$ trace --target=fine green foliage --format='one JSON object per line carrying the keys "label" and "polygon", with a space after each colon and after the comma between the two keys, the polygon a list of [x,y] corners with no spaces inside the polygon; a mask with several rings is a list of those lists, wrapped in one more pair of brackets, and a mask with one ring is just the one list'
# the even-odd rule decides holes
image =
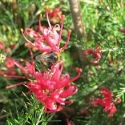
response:
{"label": "fine green foliage", "polygon": [[[18,102],[15,102],[14,107],[15,105],[15,115],[17,116],[13,117],[13,114],[11,110],[10,109],[9,113],[7,113],[9,117],[8,121],[7,119],[7,124],[10,125],[14,125],[12,124],[18,125],[22,124],[23,125],[27,125],[25,124],[29,125],[32,124],[37,125],[41,124],[44,125],[48,125],[46,124],[50,121],[48,120],[54,115],[49,116],[51,115],[46,115],[43,110],[42,106],[39,106],[39,103],[34,99],[36,98],[32,97],[28,98],[24,93],[23,95],[25,98],[24,99],[20,98],[16,95],[16,96],[18,100]],[[19,109],[17,108],[20,104],[20,112],[18,111]]]}
{"label": "fine green foliage", "polygon": [[[125,123],[124,117],[125,113],[124,109],[125,107],[125,55],[124,57],[125,49],[125,33],[122,33],[120,30],[125,28],[125,4],[124,0],[113,0],[112,2],[109,0],[80,0],[81,11],[85,29],[86,33],[86,38],[81,39],[81,46],[79,43],[78,37],[73,24],[69,3],[67,0],[1,0],[0,3],[0,43],[3,43],[4,47],[3,51],[0,47],[0,125],[64,125],[68,125],[66,119],[70,119],[68,120],[71,121],[71,125],[124,125]],[[69,73],[72,78],[76,75],[74,69],[79,66],[83,70],[79,79],[74,82],[78,87],[78,91],[74,96],[67,99],[72,99],[75,103],[64,106],[64,110],[58,113],[52,113],[48,114],[44,112],[44,108],[42,104],[34,97],[36,96],[30,93],[26,85],[18,86],[10,89],[6,89],[6,86],[20,82],[24,82],[25,79],[16,78],[12,79],[7,79],[4,75],[4,78],[1,71],[5,71],[5,59],[9,57],[13,57],[16,61],[22,61],[21,59],[31,60],[29,51],[26,46],[26,41],[22,36],[20,29],[30,28],[34,28],[38,23],[39,15],[42,14],[41,24],[47,26],[47,23],[45,15],[46,9],[48,6],[53,9],[60,6],[60,9],[65,16],[64,27],[61,46],[64,44],[67,38],[67,30],[72,30],[70,42],[66,50],[61,55],[65,65],[65,70],[62,72]],[[95,107],[92,106],[89,101],[90,98],[98,98],[103,96],[98,92],[103,86],[111,90],[115,98],[120,98],[121,102],[115,106],[117,110],[111,118],[108,117],[109,112],[103,112],[104,107],[99,106]],[[81,50],[82,56],[84,51],[90,48],[96,49],[97,46],[101,46],[101,50],[102,56],[99,62],[96,64],[90,63],[93,58],[91,55],[87,55],[86,58],[84,56],[82,62],[79,52],[79,46]],[[35,59],[36,70],[41,71],[47,69],[40,62],[38,65]],[[36,55],[41,54],[37,51],[34,51],[34,60]],[[84,109],[88,111],[80,114],[80,113]],[[18,73],[21,74],[21,72],[17,70]]]}

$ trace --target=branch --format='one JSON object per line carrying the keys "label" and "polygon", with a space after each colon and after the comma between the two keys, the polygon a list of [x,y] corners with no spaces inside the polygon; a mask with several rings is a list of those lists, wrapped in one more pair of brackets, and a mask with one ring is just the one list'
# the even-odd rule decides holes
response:
{"label": "branch", "polygon": [[78,52],[80,61],[81,61],[82,66],[85,66],[87,63],[85,58],[87,57],[84,57],[82,47],[81,49],[82,45],[82,40],[83,38],[86,42],[86,36],[87,38],[86,33],[83,20],[82,21],[82,16],[80,4],[79,0],[69,0],[70,8],[71,12],[74,25],[75,29],[76,32],[78,37],[79,43],[78,42],[79,47],[77,47]]}
{"label": "branch", "polygon": [[70,8],[71,12],[74,25],[76,33],[77,33],[79,41],[81,41],[83,38],[86,39],[86,33],[84,25],[82,18],[82,16],[80,4],[79,0],[69,0]]}

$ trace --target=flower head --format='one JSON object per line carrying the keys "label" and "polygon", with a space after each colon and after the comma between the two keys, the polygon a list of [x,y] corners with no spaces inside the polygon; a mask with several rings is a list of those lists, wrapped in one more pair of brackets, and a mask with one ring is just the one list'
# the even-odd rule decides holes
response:
{"label": "flower head", "polygon": [[86,55],[91,54],[95,59],[91,61],[93,64],[97,64],[100,60],[102,56],[101,50],[101,46],[97,46],[95,51],[94,49],[91,48],[86,50],[85,50],[83,54]]}
{"label": "flower head", "polygon": [[79,78],[81,71],[81,69],[77,69],[78,73],[79,74],[75,77],[71,79],[69,75],[70,74],[62,74],[63,66],[63,64],[60,64],[58,63],[51,67],[52,68],[48,71],[45,71],[41,73],[39,72],[35,72],[36,82],[30,82],[28,85],[29,89],[33,92],[38,100],[44,104],[44,106],[45,112],[49,112],[48,113],[52,112],[56,112],[62,110],[62,106],[66,104],[66,100],[68,96],[71,96],[77,92],[78,90],[77,86],[71,84],[72,82],[78,78]]}
{"label": "flower head", "polygon": [[113,115],[116,111],[115,103],[116,104],[118,103],[116,102],[121,103],[117,101],[114,101],[113,97],[115,96],[113,94],[109,89],[105,88],[101,88],[100,91],[100,95],[101,93],[104,97],[100,99],[101,98],[94,98],[90,100],[93,101],[93,106],[98,106],[99,105],[104,107],[104,111],[103,109],[104,112],[110,111],[109,115],[107,116],[112,117]]}
{"label": "flower head", "polygon": [[[61,20],[61,26],[58,24],[54,24],[56,25],[52,26],[49,20],[49,16],[53,13],[50,14],[48,10],[46,10],[46,16],[48,23],[49,27],[41,26],[41,17],[43,16],[40,16],[39,21],[38,31],[36,31],[30,28],[26,28],[24,32],[22,31],[24,30],[21,30],[22,34],[28,43],[29,43],[34,47],[35,47],[40,51],[45,52],[49,52],[53,51],[56,52],[60,52],[64,51],[64,50],[67,46],[69,42],[71,32],[69,29],[68,33],[68,37],[67,40],[65,44],[62,48],[60,48],[60,44],[62,33],[64,22],[64,17],[66,16],[62,15],[60,16]],[[32,42],[25,37],[24,33],[31,38],[33,38],[33,42]],[[58,12],[59,11],[56,11],[56,16]]]}

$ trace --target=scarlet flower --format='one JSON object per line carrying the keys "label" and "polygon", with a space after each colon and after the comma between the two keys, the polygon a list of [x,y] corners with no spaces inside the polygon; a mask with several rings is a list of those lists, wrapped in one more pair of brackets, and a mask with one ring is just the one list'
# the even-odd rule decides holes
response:
{"label": "scarlet flower", "polygon": [[85,50],[83,54],[86,55],[91,54],[95,59],[91,61],[93,64],[97,64],[100,60],[102,56],[101,50],[101,46],[97,46],[95,51],[94,49],[91,48],[86,50]]}
{"label": "scarlet flower", "polygon": [[[49,52],[53,51],[56,52],[60,52],[64,51],[64,50],[67,46],[69,42],[71,32],[69,29],[68,33],[68,37],[67,40],[65,44],[62,48],[60,48],[60,44],[62,33],[64,22],[64,15],[61,15],[61,26],[58,24],[57,24],[53,26],[50,23],[48,13],[48,9],[46,12],[46,16],[48,23],[49,27],[48,28],[44,26],[41,26],[41,21],[40,23],[41,17],[41,15],[39,21],[38,31],[36,31],[30,28],[26,28],[25,31],[26,35],[34,39],[34,42],[32,42],[25,37],[23,30],[21,30],[22,32],[22,34],[27,42],[31,44],[32,46],[37,48],[40,51],[45,52]],[[59,30],[59,34],[58,32]]]}
{"label": "scarlet flower", "polygon": [[[99,105],[104,107],[104,111],[103,109],[104,112],[110,111],[109,115],[108,116],[108,117],[112,117],[113,115],[116,111],[115,103],[116,104],[121,102],[119,101],[119,102],[114,100],[113,97],[115,96],[113,94],[109,89],[105,88],[101,88],[100,93],[101,94],[104,96],[102,99],[98,98],[94,98],[90,100],[93,101],[93,106],[98,106]],[[116,99],[118,100],[120,99]]]}
{"label": "scarlet flower", "polygon": [[28,84],[28,88],[33,92],[38,100],[44,104],[44,108],[45,112],[49,113],[54,112],[56,112],[62,110],[62,106],[64,106],[67,102],[66,100],[68,96],[70,96],[76,93],[78,90],[77,86],[71,84],[73,81],[79,78],[81,71],[81,69],[76,69],[78,73],[79,74],[75,77],[71,79],[69,75],[70,74],[62,74],[63,66],[63,64],[58,63],[51,67],[51,68],[49,71],[45,71],[41,73],[40,72],[36,72],[35,75],[36,80],[35,82],[31,82]]}
{"label": "scarlet flower", "polygon": [[26,81],[11,85],[5,87],[8,89],[14,87],[19,86],[23,84],[27,84],[28,88],[33,92],[38,100],[44,104],[44,109],[46,113],[56,112],[62,110],[62,106],[63,106],[68,103],[70,103],[69,99],[67,102],[67,97],[71,96],[77,92],[78,90],[77,86],[76,85],[72,85],[71,83],[80,77],[82,70],[78,68],[76,68],[76,70],[78,73],[78,75],[76,77],[72,78],[70,78],[69,74],[62,74],[63,67],[63,63],[59,62],[52,66],[50,70],[48,71],[41,72],[35,71],[35,67],[32,53],[31,54],[31,62],[27,62],[29,61],[22,60],[24,64],[23,65],[19,62],[15,60],[14,61],[15,66],[17,66],[24,74],[24,76],[12,75],[6,75],[7,78],[24,78],[31,81]]}

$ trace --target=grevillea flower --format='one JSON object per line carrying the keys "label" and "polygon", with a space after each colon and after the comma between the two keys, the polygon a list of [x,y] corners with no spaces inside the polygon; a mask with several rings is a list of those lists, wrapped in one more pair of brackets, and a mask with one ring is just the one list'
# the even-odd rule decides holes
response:
{"label": "grevillea flower", "polygon": [[[37,48],[40,51],[45,52],[49,52],[53,51],[56,52],[60,52],[64,51],[64,48],[65,50],[69,42],[71,32],[69,29],[68,33],[68,37],[67,40],[65,44],[62,48],[60,48],[60,44],[62,33],[64,22],[64,17],[66,16],[62,15],[61,16],[61,26],[58,24],[54,24],[56,25],[52,26],[49,20],[48,11],[47,9],[46,13],[46,17],[48,22],[49,27],[48,28],[44,26],[41,26],[41,21],[40,23],[41,17],[41,15],[39,21],[38,31],[36,31],[30,28],[26,28],[24,32],[23,31],[22,29],[21,32],[22,30],[22,34],[27,42],[31,44],[32,46]],[[33,42],[32,42],[25,37],[24,33],[31,38],[33,38]]]}
{"label": "grevillea flower", "polygon": [[28,84],[28,88],[33,92],[38,100],[44,104],[44,108],[46,113],[56,112],[62,110],[62,106],[63,106],[69,101],[66,101],[67,97],[71,96],[77,92],[78,90],[77,86],[71,84],[72,82],[80,77],[81,69],[77,68],[76,69],[77,73],[78,71],[78,75],[75,77],[71,79],[69,75],[70,74],[62,74],[63,66],[63,64],[58,63],[54,65],[53,65],[51,69],[49,71],[45,71],[41,73],[42,72],[35,72],[35,76],[36,80],[37,81],[31,82]]}
{"label": "grevillea flower", "polygon": [[93,106],[98,106],[99,105],[104,107],[104,111],[103,109],[104,112],[110,111],[109,115],[107,116],[112,117],[113,115],[116,111],[116,109],[115,104],[116,104],[120,103],[120,99],[114,99],[116,100],[113,99],[114,95],[113,94],[110,90],[106,88],[102,88],[101,90],[100,88],[100,95],[101,93],[104,97],[102,99],[98,98],[94,98],[90,100],[93,101]]}
{"label": "grevillea flower", "polygon": [[26,81],[17,83],[12,85],[6,86],[7,89],[25,84],[27,85],[31,92],[33,92],[36,97],[44,106],[45,112],[49,113],[54,112],[56,112],[62,110],[62,106],[63,106],[71,101],[67,100],[68,97],[71,96],[77,92],[78,90],[77,86],[72,84],[72,82],[79,78],[82,70],[78,68],[76,68],[76,70],[78,73],[78,75],[76,77],[72,78],[70,78],[69,74],[62,74],[63,67],[63,63],[61,62],[59,62],[52,66],[49,70],[41,72],[36,71],[35,68],[32,52],[31,55],[31,62],[27,62],[29,61],[22,60],[23,64],[15,60],[14,61],[15,66],[17,66],[22,72],[21,76],[15,75],[6,75],[7,78],[18,78],[27,79]]}
{"label": "grevillea flower", "polygon": [[101,50],[101,46],[97,46],[95,51],[94,49],[91,48],[86,50],[85,50],[83,54],[86,55],[90,54],[94,57],[92,58],[96,58],[90,62],[94,63],[92,64],[97,64],[100,60],[102,56]]}

